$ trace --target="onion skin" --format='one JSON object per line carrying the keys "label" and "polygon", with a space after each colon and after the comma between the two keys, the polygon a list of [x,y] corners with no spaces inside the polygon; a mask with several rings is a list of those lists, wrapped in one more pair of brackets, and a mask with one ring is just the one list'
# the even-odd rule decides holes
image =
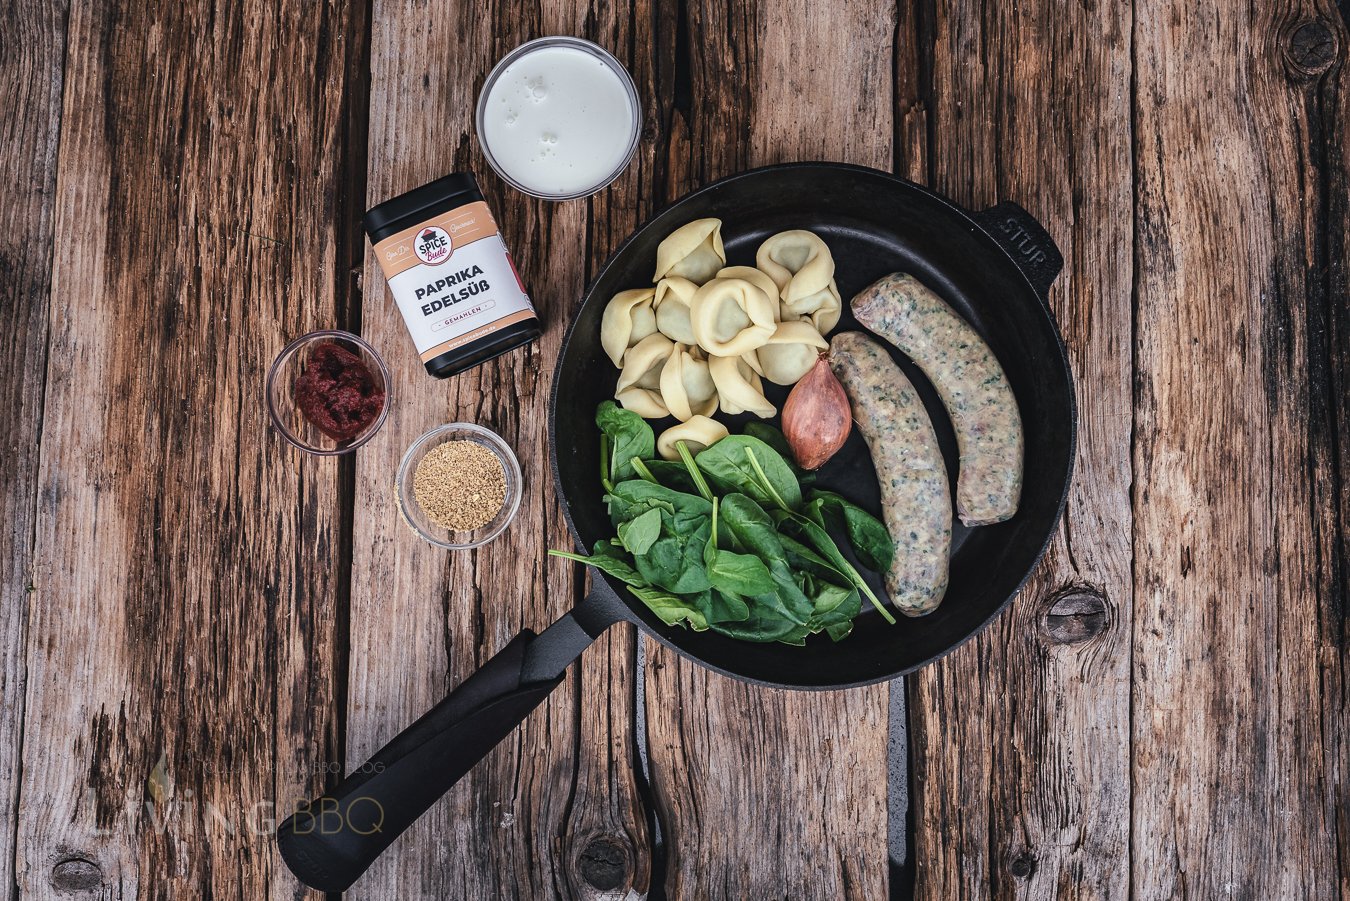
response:
{"label": "onion skin", "polygon": [[812,472],[824,465],[846,442],[852,427],[852,413],[846,392],[830,368],[827,355],[822,354],[812,368],[793,387],[783,407],[782,420],[783,432],[797,465]]}

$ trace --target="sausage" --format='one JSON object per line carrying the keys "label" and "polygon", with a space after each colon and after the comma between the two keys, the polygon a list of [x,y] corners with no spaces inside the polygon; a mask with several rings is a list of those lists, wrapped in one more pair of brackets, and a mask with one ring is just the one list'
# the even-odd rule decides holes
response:
{"label": "sausage", "polygon": [[950,491],[944,462],[931,421],[913,386],[882,345],[860,332],[838,333],[831,342],[830,365],[848,395],[854,419],[870,450],[879,483],[885,524],[896,544],[896,555],[884,579],[892,602],[906,616],[921,616],[938,607],[947,587],[952,514]]}
{"label": "sausage", "polygon": [[933,383],[953,424],[960,457],[956,496],[958,516],[968,527],[1004,522],[1015,514],[1020,500],[1023,472],[1024,438],[1020,413],[1009,383],[995,355],[967,321],[927,287],[908,274],[894,273],[880,279],[854,297],[851,306],[857,321],[907,354]]}

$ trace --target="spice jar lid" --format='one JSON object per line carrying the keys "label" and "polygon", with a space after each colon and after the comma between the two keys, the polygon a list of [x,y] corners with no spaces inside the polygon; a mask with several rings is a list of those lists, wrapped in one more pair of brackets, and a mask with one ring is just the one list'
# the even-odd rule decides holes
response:
{"label": "spice jar lid", "polygon": [[368,210],[363,219],[363,227],[373,242],[417,223],[439,212],[484,199],[473,173],[453,173],[383,202]]}

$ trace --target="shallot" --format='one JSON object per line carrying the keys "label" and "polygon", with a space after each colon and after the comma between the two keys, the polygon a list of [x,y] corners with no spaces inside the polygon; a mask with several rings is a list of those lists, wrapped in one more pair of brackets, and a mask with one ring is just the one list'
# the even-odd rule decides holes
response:
{"label": "shallot", "polygon": [[840,449],[848,438],[852,425],[852,415],[847,394],[830,367],[827,355],[822,354],[814,365],[794,386],[783,407],[782,424],[784,435],[798,465],[808,471],[819,469]]}

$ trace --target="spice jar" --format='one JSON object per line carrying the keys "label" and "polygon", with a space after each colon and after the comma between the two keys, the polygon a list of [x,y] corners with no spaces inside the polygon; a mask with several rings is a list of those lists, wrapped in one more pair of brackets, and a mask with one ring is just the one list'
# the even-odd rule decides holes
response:
{"label": "spice jar", "polygon": [[446,378],[534,340],[540,333],[539,321],[496,224],[472,173],[454,173],[377,205],[366,213],[363,223],[397,305],[427,371],[436,378]]}

